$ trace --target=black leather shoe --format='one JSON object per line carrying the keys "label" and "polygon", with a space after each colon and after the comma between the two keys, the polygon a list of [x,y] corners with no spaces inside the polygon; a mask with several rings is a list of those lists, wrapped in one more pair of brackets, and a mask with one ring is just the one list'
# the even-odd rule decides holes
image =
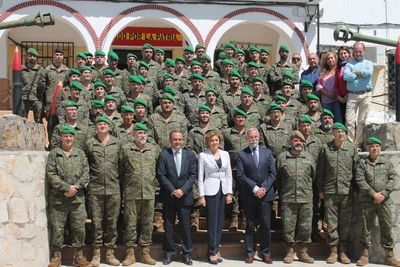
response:
{"label": "black leather shoe", "polygon": [[210,264],[217,265],[218,264],[218,260],[216,259],[212,259],[209,257],[208,256],[208,260]]}
{"label": "black leather shoe", "polygon": [[182,260],[185,265],[190,265],[188,266],[193,265],[192,259],[189,257],[183,257]]}
{"label": "black leather shoe", "polygon": [[173,261],[172,257],[166,257],[163,261],[163,265],[168,265]]}

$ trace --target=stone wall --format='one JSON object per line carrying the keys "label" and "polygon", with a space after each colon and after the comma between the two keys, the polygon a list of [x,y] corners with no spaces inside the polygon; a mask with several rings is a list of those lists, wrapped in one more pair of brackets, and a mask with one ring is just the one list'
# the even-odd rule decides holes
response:
{"label": "stone wall", "polygon": [[49,256],[45,193],[45,168],[48,152],[26,151],[14,152],[2,151],[0,153],[0,255],[0,266],[15,267],[27,266],[36,267],[40,267],[47,266]]}

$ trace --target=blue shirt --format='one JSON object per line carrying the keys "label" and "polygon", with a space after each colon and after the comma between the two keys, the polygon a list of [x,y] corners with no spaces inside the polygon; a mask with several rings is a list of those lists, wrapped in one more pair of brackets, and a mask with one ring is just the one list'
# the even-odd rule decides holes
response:
{"label": "blue shirt", "polygon": [[301,73],[301,79],[304,79],[310,81],[312,84],[313,82],[313,92],[315,92],[317,83],[317,81],[320,75],[321,68],[319,65],[317,68],[313,70],[309,68]]}
{"label": "blue shirt", "polygon": [[[344,70],[343,78],[347,83],[347,88],[348,92],[353,93],[371,91],[372,89],[371,77],[373,73],[373,63],[366,59],[358,61],[356,60],[352,60],[347,63]],[[362,77],[358,77],[353,73],[357,71],[361,73]]]}

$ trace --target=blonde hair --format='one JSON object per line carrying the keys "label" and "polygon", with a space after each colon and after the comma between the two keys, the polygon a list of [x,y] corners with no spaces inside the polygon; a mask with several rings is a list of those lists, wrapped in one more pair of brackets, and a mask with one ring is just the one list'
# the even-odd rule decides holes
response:
{"label": "blonde hair", "polygon": [[205,146],[208,148],[210,148],[211,139],[215,136],[218,136],[219,142],[221,142],[221,135],[219,131],[215,130],[210,130],[212,131],[208,131],[205,136]]}
{"label": "blonde hair", "polygon": [[[336,71],[337,66],[338,62],[338,56],[336,52],[330,51],[323,55],[321,62],[321,66],[322,68],[321,72],[320,77],[324,77],[330,73],[334,71]],[[331,70],[331,67],[327,64],[327,60],[330,55],[333,55],[336,61],[336,66],[333,66]]]}

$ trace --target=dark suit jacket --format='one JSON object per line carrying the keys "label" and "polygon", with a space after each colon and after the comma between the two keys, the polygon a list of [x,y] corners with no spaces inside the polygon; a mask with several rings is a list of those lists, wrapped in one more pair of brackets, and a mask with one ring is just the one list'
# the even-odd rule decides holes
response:
{"label": "dark suit jacket", "polygon": [[[197,179],[197,160],[194,153],[191,151],[186,149],[182,149],[181,170],[179,177],[178,177],[174,159],[173,150],[170,148],[162,151],[160,154],[157,165],[157,174],[161,189],[161,198],[165,204],[171,201],[181,201],[183,206],[188,206],[193,205],[193,201],[192,188],[193,184]],[[177,189],[183,190],[184,194],[180,199],[171,196],[172,192]]]}
{"label": "dark suit jacket", "polygon": [[256,166],[253,158],[251,149],[247,147],[238,153],[237,158],[237,177],[241,185],[241,190],[240,192],[241,196],[241,200],[246,202],[250,201],[254,201],[256,199],[253,192],[254,187],[256,186],[265,188],[267,190],[266,194],[262,199],[262,201],[270,201],[274,200],[275,194],[273,186],[276,176],[275,160],[273,158],[271,150],[267,148],[259,146],[259,166]]}

